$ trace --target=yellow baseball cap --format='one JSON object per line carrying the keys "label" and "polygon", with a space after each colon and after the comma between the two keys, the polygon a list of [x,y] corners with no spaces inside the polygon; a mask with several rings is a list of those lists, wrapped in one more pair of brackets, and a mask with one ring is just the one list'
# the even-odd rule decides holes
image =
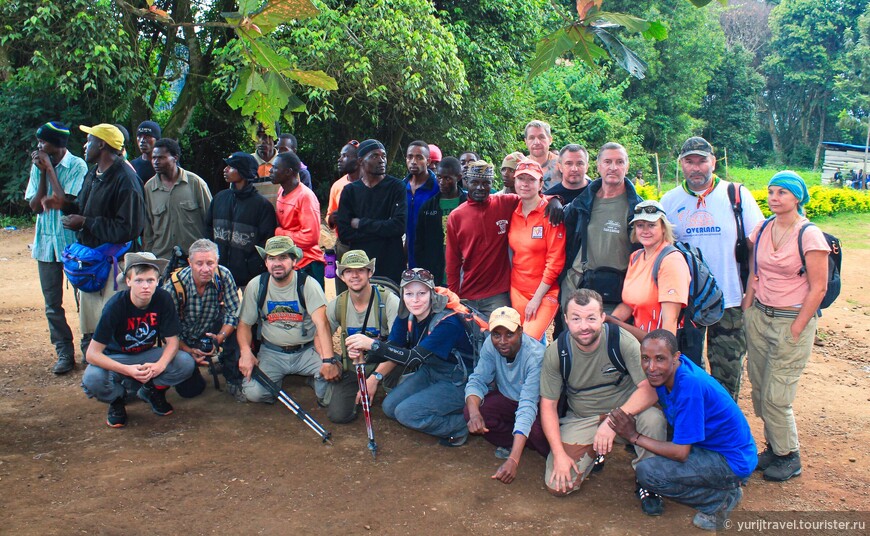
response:
{"label": "yellow baseball cap", "polygon": [[105,142],[110,146],[117,150],[123,149],[124,139],[123,133],[114,125],[104,123],[91,127],[80,125],[79,129],[88,134],[95,136]]}

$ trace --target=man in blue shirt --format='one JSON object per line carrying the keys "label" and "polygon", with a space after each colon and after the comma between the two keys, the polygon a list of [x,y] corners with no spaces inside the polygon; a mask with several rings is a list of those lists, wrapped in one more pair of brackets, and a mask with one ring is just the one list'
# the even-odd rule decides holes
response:
{"label": "man in blue shirt", "polygon": [[75,198],[81,189],[87,170],[84,160],[71,154],[66,148],[69,136],[69,129],[60,122],[49,122],[39,127],[36,133],[39,148],[31,154],[32,166],[25,196],[32,211],[37,214],[32,256],[38,263],[38,272],[45,303],[45,312],[49,327],[50,339],[57,353],[57,361],[52,370],[56,374],[64,374],[74,369],[74,353],[73,334],[67,322],[63,305],[63,274],[62,251],[77,240],[75,232],[65,229],[61,222],[61,210],[67,197]]}
{"label": "man in blue shirt", "polygon": [[414,246],[419,212],[424,203],[440,192],[435,173],[428,168],[430,153],[428,145],[423,141],[417,140],[410,143],[406,152],[406,162],[408,173],[403,181],[405,186],[407,207],[406,231],[405,242],[409,268],[417,267]]}
{"label": "man in blue shirt", "polygon": [[[537,417],[540,387],[540,374],[545,346],[523,333],[520,314],[510,307],[500,307],[493,312],[489,320],[490,335],[481,347],[479,360],[465,387],[466,402],[465,415],[469,433],[483,435],[486,440],[497,446],[496,456],[506,460],[492,478],[509,485],[516,476],[520,458],[526,445],[544,456],[549,454],[550,448]],[[489,386],[494,383],[497,389],[491,391]]]}
{"label": "man in blue shirt", "polygon": [[724,529],[731,512],[742,499],[742,489],[757,464],[757,449],[746,419],[730,395],[717,381],[679,352],[676,337],[667,330],[654,330],[645,337],[641,345],[641,364],[651,386],[655,388],[666,419],[673,428],[673,438],[670,442],[653,439],[637,432],[633,417],[618,409],[611,412],[608,419],[610,425],[621,437],[657,455],[642,461],[636,467],[638,480],[644,488],[697,509],[693,522],[696,527],[711,531]]}

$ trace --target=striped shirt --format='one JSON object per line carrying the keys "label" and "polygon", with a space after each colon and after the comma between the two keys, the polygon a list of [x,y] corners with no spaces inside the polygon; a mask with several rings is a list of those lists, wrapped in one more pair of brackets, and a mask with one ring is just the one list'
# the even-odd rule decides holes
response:
{"label": "striped shirt", "polygon": [[[37,215],[32,255],[34,259],[44,262],[62,262],[62,253],[66,246],[76,242],[76,233],[63,228],[61,221],[62,213],[59,209],[48,209]],[[82,188],[84,178],[88,171],[86,163],[80,158],[67,151],[59,163],[54,167],[58,180],[66,195],[77,196]],[[25,193],[25,198],[28,202],[36,196],[40,179],[40,171],[34,164],[31,169],[29,181]],[[46,176],[46,195],[50,196],[52,192],[51,184]]]}

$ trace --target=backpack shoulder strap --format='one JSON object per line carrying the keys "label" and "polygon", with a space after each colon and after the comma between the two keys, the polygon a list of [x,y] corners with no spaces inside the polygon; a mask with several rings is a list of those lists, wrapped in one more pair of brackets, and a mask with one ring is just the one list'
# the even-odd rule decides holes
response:
{"label": "backpack shoulder strap", "polygon": [[178,304],[178,314],[180,319],[182,319],[186,301],[186,291],[180,279],[180,270],[172,272],[170,277],[177,300]]}
{"label": "backpack shoulder strap", "polygon": [[259,276],[259,285],[257,299],[257,311],[261,321],[265,319],[265,315],[262,310],[266,300],[270,274],[264,273]]}
{"label": "backpack shoulder strap", "polygon": [[374,284],[373,289],[376,298],[378,311],[378,322],[380,333],[380,337],[385,340],[389,335],[389,330],[388,321],[385,308],[386,308],[386,300],[382,293],[386,293],[386,289]]}
{"label": "backpack shoulder strap", "polygon": [[338,295],[336,304],[341,334],[342,345],[344,345],[344,340],[347,336],[347,315],[348,295],[348,291],[345,291]]}
{"label": "backpack shoulder strap", "polygon": [[737,230],[738,240],[744,240],[746,235],[743,222],[742,209],[742,201],[740,192],[742,185],[739,183],[728,183],[728,195],[735,217],[736,226]]}
{"label": "backpack shoulder strap", "polygon": [[611,324],[606,325],[607,333],[607,346],[608,356],[613,366],[619,370],[621,374],[627,374],[628,371],[621,352],[620,343],[620,331],[619,327]]}
{"label": "backpack shoulder strap", "polygon": [[800,257],[802,267],[798,275],[804,275],[806,272],[806,265],[805,256],[802,244],[802,238],[804,233],[807,228],[811,226],[816,226],[812,222],[807,222],[801,226],[798,236],[798,250]]}
{"label": "backpack shoulder strap", "polygon": [[563,384],[567,386],[568,379],[571,371],[573,358],[570,343],[567,339],[570,333],[566,330],[559,335],[557,339],[557,347],[559,355],[560,373],[563,380]]}
{"label": "backpack shoulder strap", "polygon": [[662,250],[657,256],[654,262],[652,269],[653,282],[658,286],[658,275],[660,267],[663,261],[665,256],[676,251],[680,251],[674,245],[668,244]]}
{"label": "backpack shoulder strap", "polygon": [[304,287],[306,282],[309,276],[304,272],[297,271],[296,274],[297,286],[297,295],[299,302],[303,315],[310,315],[307,310],[306,301],[304,291]]}
{"label": "backpack shoulder strap", "polygon": [[[773,220],[776,216],[771,216],[763,222],[756,237],[755,247],[754,262],[753,271],[756,276],[758,272],[757,268],[758,264],[758,254],[761,237],[765,229]],[[799,235],[799,250],[800,248],[800,233]],[[801,234],[803,230],[802,228]]]}

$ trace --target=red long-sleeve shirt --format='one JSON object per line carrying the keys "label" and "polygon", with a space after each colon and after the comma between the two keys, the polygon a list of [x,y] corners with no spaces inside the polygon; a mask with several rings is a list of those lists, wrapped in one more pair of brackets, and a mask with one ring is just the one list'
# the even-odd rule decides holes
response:
{"label": "red long-sleeve shirt", "polygon": [[303,253],[303,258],[297,262],[296,269],[302,268],[314,261],[325,262],[323,251],[319,245],[321,225],[319,201],[314,193],[306,186],[299,184],[296,188],[285,196],[283,188],[279,189],[276,201],[276,213],[278,225],[274,234],[290,236]]}
{"label": "red long-sleeve shirt", "polygon": [[511,286],[529,299],[533,296],[542,281],[551,286],[549,293],[558,294],[559,287],[555,284],[565,264],[565,228],[563,223],[558,226],[551,225],[544,213],[548,201],[542,198],[539,205],[526,216],[523,215],[522,203],[518,204],[512,214],[508,236],[510,248],[513,252],[511,280]]}
{"label": "red long-sleeve shirt", "polygon": [[514,194],[491,195],[481,204],[469,199],[452,211],[448,218],[446,244],[446,268],[448,288],[464,299],[476,300],[507,292],[510,288],[510,264],[508,254],[508,229],[512,213],[519,200],[518,196]]}

